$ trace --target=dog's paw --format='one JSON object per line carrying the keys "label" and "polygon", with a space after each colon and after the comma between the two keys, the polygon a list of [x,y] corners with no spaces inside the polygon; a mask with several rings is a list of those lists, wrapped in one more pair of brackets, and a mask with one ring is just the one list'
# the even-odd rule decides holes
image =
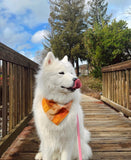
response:
{"label": "dog's paw", "polygon": [[35,160],[42,160],[42,153],[40,152],[38,152],[35,157]]}

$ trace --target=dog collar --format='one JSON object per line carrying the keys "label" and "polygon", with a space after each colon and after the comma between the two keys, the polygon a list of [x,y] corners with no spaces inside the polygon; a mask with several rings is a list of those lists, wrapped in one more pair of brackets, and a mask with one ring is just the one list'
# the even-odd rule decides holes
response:
{"label": "dog collar", "polygon": [[68,114],[69,112],[73,101],[71,101],[63,106],[58,105],[57,103],[52,100],[48,100],[44,98],[42,100],[42,106],[44,111],[49,119],[50,120],[55,124],[58,125],[63,121]]}

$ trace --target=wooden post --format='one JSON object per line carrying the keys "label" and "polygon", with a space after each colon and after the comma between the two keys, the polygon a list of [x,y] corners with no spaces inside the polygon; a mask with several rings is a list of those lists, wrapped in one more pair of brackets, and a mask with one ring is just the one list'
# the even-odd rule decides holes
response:
{"label": "wooden post", "polygon": [[14,126],[13,125],[13,108],[14,110],[13,105],[13,66],[11,62],[9,65],[10,74],[9,81],[9,131],[11,131],[12,130]]}
{"label": "wooden post", "polygon": [[17,125],[17,110],[18,112],[17,105],[17,101],[18,97],[17,92],[17,66],[18,65],[14,64],[14,98],[13,96],[14,100],[14,125]]}
{"label": "wooden post", "polygon": [[119,71],[119,104],[122,105],[122,71]]}
{"label": "wooden post", "polygon": [[23,67],[19,66],[19,104],[20,102],[19,106],[19,110],[20,112],[19,117],[19,121],[23,120],[22,119],[22,68]]}
{"label": "wooden post", "polygon": [[127,107],[129,110],[129,70],[126,70],[126,97]]}
{"label": "wooden post", "polygon": [[2,68],[3,83],[2,86],[2,116],[3,120],[2,121],[2,136],[5,136],[7,133],[7,62],[5,61],[3,61]]}

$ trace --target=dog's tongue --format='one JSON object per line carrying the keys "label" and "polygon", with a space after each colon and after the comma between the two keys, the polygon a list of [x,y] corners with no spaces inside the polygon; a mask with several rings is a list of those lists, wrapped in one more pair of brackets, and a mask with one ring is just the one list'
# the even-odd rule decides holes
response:
{"label": "dog's tongue", "polygon": [[75,79],[74,86],[71,88],[76,89],[77,89],[81,87],[82,85],[79,79],[77,79],[76,81]]}

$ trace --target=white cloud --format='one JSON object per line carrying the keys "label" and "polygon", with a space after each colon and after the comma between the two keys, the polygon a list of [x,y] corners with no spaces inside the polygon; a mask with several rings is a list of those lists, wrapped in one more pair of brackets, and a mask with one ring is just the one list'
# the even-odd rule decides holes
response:
{"label": "white cloud", "polygon": [[31,45],[27,43],[23,43],[25,44],[22,44],[18,46],[17,45],[17,50],[20,51],[24,49],[30,49],[31,47]]}
{"label": "white cloud", "polygon": [[116,10],[116,11],[120,9],[122,9],[130,5],[131,3],[131,1],[129,0],[107,0],[109,6],[111,6],[117,9]]}
{"label": "white cloud", "polygon": [[[112,12],[112,19],[116,18],[119,22],[119,20],[124,20],[128,23],[128,27],[131,28],[131,0],[107,0],[104,2],[108,2],[108,6],[107,13],[109,16]],[[86,4],[85,2],[86,5],[88,1],[89,1],[91,0],[85,0]],[[87,5],[86,10],[88,10],[88,6]],[[130,11],[130,15],[128,14]]]}
{"label": "white cloud", "polygon": [[[0,0],[0,42],[1,42],[18,51],[18,52],[22,50],[27,50],[33,48],[33,46],[31,46],[31,37],[32,37],[31,33],[31,29],[40,25],[48,22],[49,10],[49,5],[48,0],[36,0],[38,1],[32,0],[21,0],[23,1],[15,0]],[[44,32],[44,35],[46,35],[46,32]]]}
{"label": "white cloud", "polygon": [[108,9],[109,13],[112,13],[113,14],[113,18],[117,18],[118,16],[122,16],[121,12],[122,14],[124,10],[128,8],[131,4],[131,1],[129,0],[107,0],[108,4]]}
{"label": "white cloud", "polygon": [[126,20],[128,24],[128,27],[131,28],[131,4],[126,10],[125,8],[124,15]]}
{"label": "white cloud", "polygon": [[[16,28],[16,26],[11,23],[7,23],[9,24],[5,26],[3,24],[3,28],[1,25],[0,28],[0,40],[3,44],[4,43],[10,47],[14,48],[14,49],[18,46],[22,45],[28,41],[30,39],[31,35],[27,32],[18,28]],[[2,19],[1,20],[2,22]]]}
{"label": "white cloud", "polygon": [[16,0],[3,0],[1,3],[1,7],[5,8],[7,12],[8,12],[12,14],[23,14],[27,8],[28,5],[29,7],[30,1],[31,0],[26,0],[28,1],[24,0],[20,1]]}
{"label": "white cloud", "polygon": [[48,37],[49,33],[49,31],[45,30],[39,30],[41,31],[37,31],[32,37],[31,41],[34,43],[40,43],[46,38],[44,37]]}
{"label": "white cloud", "polygon": [[16,18],[19,23],[21,23],[21,22],[26,25],[30,27],[33,27],[39,25],[37,24],[48,22],[49,12],[49,5],[48,0],[21,0],[23,1],[17,0],[2,0],[1,4],[0,5],[0,9],[4,9],[4,13],[8,14],[16,15]]}
{"label": "white cloud", "polygon": [[24,52],[26,51],[21,50],[19,53],[33,61],[34,61],[35,57],[36,56],[32,55],[32,53],[28,51]]}
{"label": "white cloud", "polygon": [[[117,21],[121,20],[125,20],[127,23],[127,25],[130,29],[131,27],[131,14],[129,14],[129,13],[131,6],[131,5],[127,7],[126,7],[122,10],[118,11],[115,16],[116,20],[119,20]],[[114,18],[114,17],[113,16],[113,18]]]}
{"label": "white cloud", "polygon": [[[31,36],[30,33],[28,33],[25,29],[24,31],[24,27],[21,27],[23,26],[18,24],[13,20],[15,19],[10,19],[11,15],[10,15],[4,11],[5,10],[0,9],[0,42],[1,42],[16,50],[18,46],[22,46],[23,45],[29,40]],[[0,7],[1,9],[1,5]]]}

